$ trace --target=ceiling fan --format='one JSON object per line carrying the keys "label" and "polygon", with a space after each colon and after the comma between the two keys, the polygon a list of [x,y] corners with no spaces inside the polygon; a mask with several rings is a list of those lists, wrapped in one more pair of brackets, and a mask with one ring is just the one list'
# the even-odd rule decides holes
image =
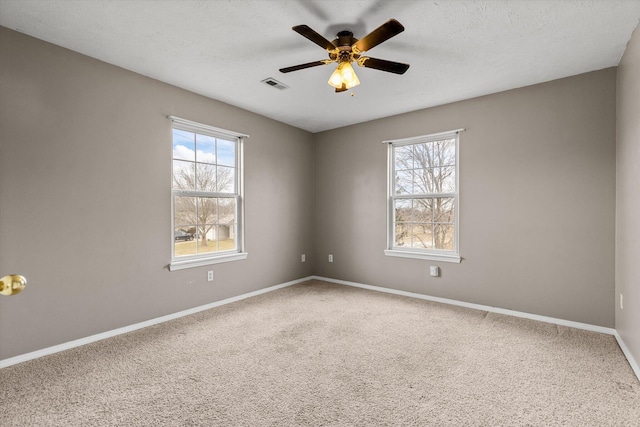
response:
{"label": "ceiling fan", "polygon": [[335,88],[335,92],[342,92],[360,84],[351,63],[355,62],[358,66],[399,74],[404,74],[410,65],[361,55],[372,48],[404,31],[404,26],[395,19],[390,19],[367,35],[359,40],[353,37],[353,32],[346,30],[338,32],[334,40],[330,41],[306,25],[299,25],[291,28],[295,31],[327,51],[330,58],[280,69],[281,73],[286,73],[336,62],[338,66],[329,79],[328,83]]}

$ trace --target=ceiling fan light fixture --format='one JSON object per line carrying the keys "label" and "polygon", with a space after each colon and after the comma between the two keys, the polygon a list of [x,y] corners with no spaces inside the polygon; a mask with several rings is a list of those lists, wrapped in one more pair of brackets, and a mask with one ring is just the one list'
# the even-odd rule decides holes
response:
{"label": "ceiling fan light fixture", "polygon": [[353,68],[349,62],[342,63],[341,75],[342,81],[346,86],[347,90],[360,84],[360,82]]}
{"label": "ceiling fan light fixture", "polygon": [[341,88],[342,86],[342,79],[340,65],[334,70],[334,71],[330,77],[329,81],[328,79],[328,84],[337,89]]}
{"label": "ceiling fan light fixture", "polygon": [[351,64],[356,61],[359,66],[397,74],[403,74],[409,69],[409,64],[368,57],[362,57],[361,54],[380,44],[404,31],[404,26],[394,19],[390,19],[383,24],[359,40],[354,37],[352,32],[348,30],[338,32],[336,40],[330,41],[306,25],[299,25],[292,27],[293,30],[325,50],[330,59],[320,60],[288,67],[281,68],[280,72],[285,73],[337,62],[338,66],[329,77],[328,84],[336,89],[336,92],[342,92],[361,84]]}
{"label": "ceiling fan light fixture", "polygon": [[352,88],[360,84],[360,82],[353,68],[349,62],[345,61],[346,62],[341,62],[332,74],[328,82],[328,84],[337,89],[341,89],[344,85],[348,89]]}

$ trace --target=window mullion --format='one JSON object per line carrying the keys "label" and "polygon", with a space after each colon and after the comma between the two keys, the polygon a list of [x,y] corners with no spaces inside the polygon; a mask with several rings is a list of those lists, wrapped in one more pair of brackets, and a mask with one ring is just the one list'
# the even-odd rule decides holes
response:
{"label": "window mullion", "polygon": [[453,198],[457,197],[457,193],[431,193],[427,194],[422,193],[418,194],[410,194],[396,195],[392,195],[391,198],[395,200],[400,199],[418,199],[441,198]]}
{"label": "window mullion", "polygon": [[173,194],[176,196],[189,197],[234,197],[237,195],[234,193],[229,193],[207,192],[200,191],[180,190],[173,190]]}

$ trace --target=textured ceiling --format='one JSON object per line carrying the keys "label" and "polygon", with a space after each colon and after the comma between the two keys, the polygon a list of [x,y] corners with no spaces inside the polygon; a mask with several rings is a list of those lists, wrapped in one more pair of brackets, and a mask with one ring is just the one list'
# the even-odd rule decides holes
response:
{"label": "textured ceiling", "polygon": [[[0,0],[0,24],[4,26],[142,74],[313,132],[320,131],[591,71],[617,65],[640,16],[640,0],[471,1],[439,0],[348,1],[230,0],[205,1],[91,0]],[[285,74],[278,72],[279,68],[327,58],[324,50],[291,30],[293,25],[306,24],[331,41],[339,30],[348,29],[359,39],[390,18],[396,18],[406,27],[404,32],[371,50],[370,56],[412,64],[403,76],[355,67],[362,84],[348,92],[336,94],[326,82],[335,66],[327,65]],[[260,81],[271,76],[290,87],[286,91],[270,87]]]}

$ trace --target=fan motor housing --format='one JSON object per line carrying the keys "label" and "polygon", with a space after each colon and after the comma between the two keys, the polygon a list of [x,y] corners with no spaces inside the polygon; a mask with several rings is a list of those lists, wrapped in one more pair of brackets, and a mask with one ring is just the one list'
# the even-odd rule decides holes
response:
{"label": "fan motor housing", "polygon": [[353,33],[348,30],[344,30],[337,33],[337,38],[332,41],[332,42],[338,49],[351,51],[351,46],[358,40],[353,37]]}
{"label": "fan motor housing", "polygon": [[348,30],[344,30],[337,33],[337,37],[331,43],[338,49],[339,53],[329,53],[329,57],[334,61],[343,62],[351,62],[358,59],[359,55],[353,53],[352,46],[354,44],[359,40],[354,38],[352,32]]}

